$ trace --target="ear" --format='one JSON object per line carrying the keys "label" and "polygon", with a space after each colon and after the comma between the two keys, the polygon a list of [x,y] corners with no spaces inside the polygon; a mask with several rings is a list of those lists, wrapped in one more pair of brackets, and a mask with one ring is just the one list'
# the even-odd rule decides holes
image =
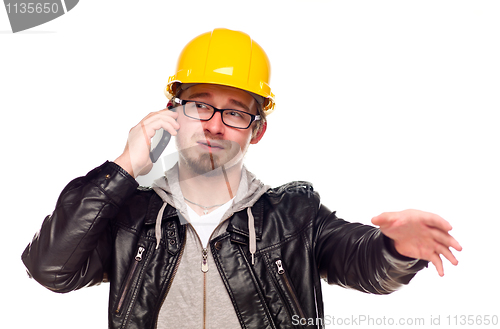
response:
{"label": "ear", "polygon": [[264,134],[267,128],[267,122],[265,122],[262,126],[260,130],[256,133],[254,137],[251,139],[250,144],[256,144],[260,141]]}

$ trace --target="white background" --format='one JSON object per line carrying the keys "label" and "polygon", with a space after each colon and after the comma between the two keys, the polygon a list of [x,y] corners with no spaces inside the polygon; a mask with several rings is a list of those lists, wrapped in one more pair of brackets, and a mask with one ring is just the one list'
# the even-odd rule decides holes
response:
{"label": "white background", "polygon": [[[431,265],[416,276],[410,285],[389,296],[375,296],[324,285],[325,312],[329,318],[373,317],[380,324],[383,318],[425,318],[425,327],[447,326],[447,315],[500,315],[498,276],[498,245],[500,185],[499,129],[500,91],[500,4],[496,1],[182,1],[82,1],[66,15],[25,32],[11,34],[6,12],[0,8],[0,84],[2,209],[1,250],[2,318],[17,328],[107,328],[107,284],[63,295],[53,294],[27,277],[20,256],[47,214],[51,213],[61,189],[71,180],[107,160],[114,160],[124,147],[129,129],[148,113],[165,108],[166,99],[162,91],[175,66],[178,53],[192,37],[220,26],[245,31],[265,49],[272,63],[272,89],[278,102],[263,140],[249,150],[246,166],[266,183],[276,185],[293,180],[311,180],[327,206],[344,219],[366,223],[381,212],[416,208],[440,214],[454,226],[452,233],[465,249],[456,255],[461,263],[456,267],[446,264],[442,279]],[[371,324],[343,326],[357,328],[378,326],[374,320]],[[327,328],[343,327],[337,322]]]}

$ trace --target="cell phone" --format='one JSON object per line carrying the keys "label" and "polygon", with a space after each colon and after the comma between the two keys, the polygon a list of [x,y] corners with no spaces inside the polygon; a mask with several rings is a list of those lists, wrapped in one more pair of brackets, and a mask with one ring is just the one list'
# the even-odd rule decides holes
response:
{"label": "cell phone", "polygon": [[[164,150],[167,146],[171,138],[171,134],[161,128],[161,129],[157,130],[151,141],[150,156],[151,161],[154,163],[157,161]],[[174,109],[173,108],[172,104],[170,101],[167,107],[170,110]]]}
{"label": "cell phone", "polygon": [[171,134],[161,128],[161,129],[157,130],[151,142],[150,158],[153,163],[155,163],[159,158],[162,153],[167,146],[171,138]]}

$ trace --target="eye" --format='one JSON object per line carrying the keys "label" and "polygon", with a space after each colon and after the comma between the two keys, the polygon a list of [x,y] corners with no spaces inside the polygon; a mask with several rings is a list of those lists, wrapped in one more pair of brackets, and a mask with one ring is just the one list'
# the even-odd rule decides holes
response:
{"label": "eye", "polygon": [[233,111],[235,110],[231,111],[227,111],[227,115],[235,118],[242,118],[243,116],[243,114],[237,111]]}
{"label": "eye", "polygon": [[199,102],[194,102],[196,110],[199,113],[203,113],[209,115],[207,114],[213,113],[213,109],[210,105]]}
{"label": "eye", "polygon": [[210,109],[209,106],[203,103],[195,102],[196,108],[202,110],[206,110]]}

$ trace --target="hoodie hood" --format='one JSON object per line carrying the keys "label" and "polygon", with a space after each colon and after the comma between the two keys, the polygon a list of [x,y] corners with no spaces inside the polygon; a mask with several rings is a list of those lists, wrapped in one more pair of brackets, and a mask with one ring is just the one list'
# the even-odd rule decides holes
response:
{"label": "hoodie hood", "polygon": [[[254,219],[251,208],[255,203],[270,187],[264,184],[243,166],[239,186],[231,206],[222,217],[221,223],[237,212],[247,209],[249,233],[249,246],[252,257],[253,264],[253,255],[256,250],[256,240]],[[166,205],[169,204],[177,210],[181,225],[186,225],[189,221],[187,207],[179,184],[178,163],[165,173],[165,176],[155,180],[152,186],[153,190],[162,198],[163,204],[157,216],[155,230],[156,239],[158,248],[161,237],[161,222]]]}

